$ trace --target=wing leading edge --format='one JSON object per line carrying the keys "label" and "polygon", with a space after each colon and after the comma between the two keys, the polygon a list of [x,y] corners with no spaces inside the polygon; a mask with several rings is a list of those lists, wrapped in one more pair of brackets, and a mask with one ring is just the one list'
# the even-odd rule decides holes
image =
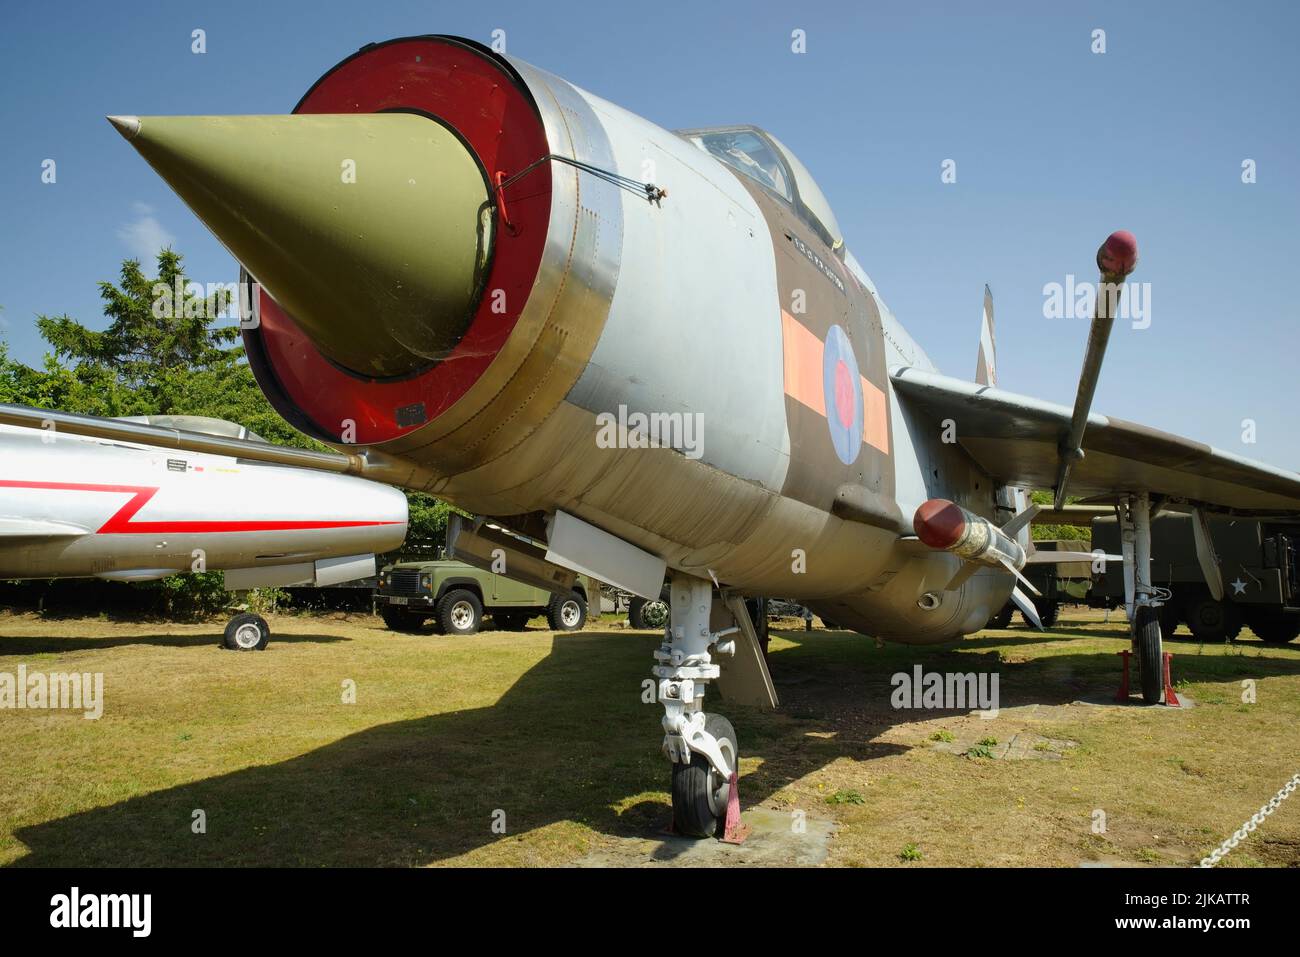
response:
{"label": "wing leading edge", "polygon": [[[1300,511],[1300,475],[1237,456],[1201,443],[1130,422],[1092,413],[1082,440],[1085,457],[1072,468],[1069,493],[1104,502],[1117,492],[1144,491],[1223,512],[1263,514]],[[890,370],[895,393],[911,413],[931,419],[937,431],[944,418],[955,422],[957,441],[981,468],[1001,483],[1044,489],[1055,487],[1061,447],[1070,432],[1071,408],[911,367],[900,367]]]}

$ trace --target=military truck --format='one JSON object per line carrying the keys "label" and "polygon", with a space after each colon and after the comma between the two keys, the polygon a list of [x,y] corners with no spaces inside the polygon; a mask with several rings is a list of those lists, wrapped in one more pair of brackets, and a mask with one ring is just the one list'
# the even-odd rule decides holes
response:
{"label": "military truck", "polygon": [[[1060,605],[1086,601],[1092,582],[1092,570],[1090,562],[1060,562],[1028,565],[1022,573],[1041,592],[1038,596],[1024,588],[1025,593],[1033,603],[1043,626],[1048,629],[1056,623]],[[1033,541],[1034,550],[1048,551],[1089,552],[1093,549],[1087,540],[1047,539]],[[988,621],[988,628],[1004,628],[1009,625],[1017,607],[1009,600],[1004,607]]]}
{"label": "military truck", "polygon": [[455,560],[440,557],[391,563],[382,568],[374,594],[376,609],[390,629],[402,632],[418,632],[431,619],[440,634],[469,635],[478,632],[486,614],[501,630],[522,631],[531,618],[544,614],[551,629],[558,631],[581,630],[588,616],[589,599],[595,602],[594,618],[600,615],[598,582],[586,576],[580,576],[570,594],[561,596]]}
{"label": "military truck", "polygon": [[[1207,523],[1223,580],[1223,600],[1213,598],[1198,561],[1191,515],[1168,512],[1152,520],[1152,584],[1169,592],[1160,610],[1161,631],[1171,636],[1182,623],[1201,641],[1224,641],[1234,638],[1244,625],[1264,642],[1282,644],[1300,636],[1300,524],[1212,516]],[[1121,607],[1126,603],[1122,563],[1109,562],[1103,574],[1096,574],[1089,603],[1099,607]],[[1121,545],[1118,524],[1114,517],[1099,517],[1092,520],[1093,545],[1109,554],[1119,554]]]}

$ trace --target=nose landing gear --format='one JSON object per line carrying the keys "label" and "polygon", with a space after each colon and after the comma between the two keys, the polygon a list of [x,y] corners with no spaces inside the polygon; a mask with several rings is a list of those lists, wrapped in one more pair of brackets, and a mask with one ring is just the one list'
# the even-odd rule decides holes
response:
{"label": "nose landing gear", "polygon": [[712,582],[674,572],[670,587],[669,623],[663,643],[656,652],[653,673],[658,679],[658,699],[665,709],[663,750],[673,764],[672,775],[673,822],[676,833],[697,837],[722,836],[729,802],[735,803],[734,789],[738,774],[739,752],[735,730],[725,717],[702,710],[707,683],[717,679],[722,671],[709,650],[720,656],[736,654],[735,635],[742,630],[735,623],[714,632],[712,623],[715,601]]}

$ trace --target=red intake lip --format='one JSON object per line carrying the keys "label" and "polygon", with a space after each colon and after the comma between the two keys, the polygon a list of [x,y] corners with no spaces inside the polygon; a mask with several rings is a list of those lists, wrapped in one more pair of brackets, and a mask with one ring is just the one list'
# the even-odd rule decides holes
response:
{"label": "red intake lip", "polygon": [[[415,431],[444,413],[476,383],[503,347],[526,304],[539,269],[550,220],[551,171],[544,162],[511,189],[509,200],[510,228],[504,226],[498,209],[491,267],[475,317],[452,353],[430,367],[402,379],[374,380],[346,372],[324,358],[296,322],[265,293],[258,291],[259,327],[243,331],[252,370],[277,411],[302,430],[331,443],[379,444]],[[484,48],[450,38],[417,36],[369,46],[323,75],[295,108],[294,113],[366,113],[402,110],[431,114],[456,132],[477,158],[493,184],[549,154],[546,133],[530,94],[506,63]]]}

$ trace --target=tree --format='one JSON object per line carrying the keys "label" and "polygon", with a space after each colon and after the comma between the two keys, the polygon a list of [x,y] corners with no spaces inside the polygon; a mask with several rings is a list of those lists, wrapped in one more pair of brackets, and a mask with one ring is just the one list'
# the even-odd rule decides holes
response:
{"label": "tree", "polygon": [[50,348],[41,371],[22,368],[14,374],[23,401],[42,407],[106,416],[180,414],[211,416],[241,423],[269,441],[303,447],[322,447],[289,427],[272,409],[259,390],[245,359],[237,326],[217,324],[234,308],[233,288],[220,288],[209,294],[186,277],[181,256],[169,248],[158,254],[156,277],[146,277],[137,259],[124,260],[118,283],[102,282],[99,286],[109,324],[103,331],[93,330],[70,316],[37,316],[37,326]]}
{"label": "tree", "polygon": [[[160,414],[209,416],[240,423],[272,443],[321,449],[326,447],[296,431],[278,415],[263,395],[247,363],[236,325],[219,323],[234,310],[234,287],[219,288],[209,292],[188,280],[180,254],[168,248],[158,253],[155,277],[146,276],[138,259],[124,260],[117,283],[101,282],[99,288],[108,325],[100,332],[67,315],[37,317],[37,328],[50,347],[39,369],[12,360],[4,343],[0,341],[0,401],[70,412],[113,417]],[[428,495],[408,492],[411,510],[410,537],[442,541],[450,507]]]}
{"label": "tree", "polygon": [[[1091,533],[1089,525],[1049,524],[1035,524],[1032,528],[1032,540],[1051,540],[1090,541]],[[1031,493],[1031,502],[1048,508],[1052,507],[1054,501],[1053,494],[1047,491],[1035,491]],[[1079,499],[1075,497],[1067,497],[1067,504],[1072,504]]]}

